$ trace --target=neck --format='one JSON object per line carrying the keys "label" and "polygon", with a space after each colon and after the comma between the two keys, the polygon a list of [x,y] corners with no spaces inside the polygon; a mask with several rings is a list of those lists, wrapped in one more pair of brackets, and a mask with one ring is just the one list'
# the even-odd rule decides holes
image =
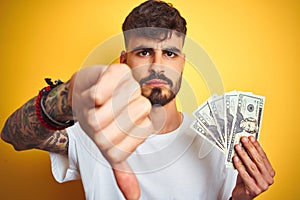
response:
{"label": "neck", "polygon": [[168,133],[172,131],[173,131],[179,127],[182,121],[182,117],[181,113],[177,110],[176,104],[176,100],[174,98],[173,100],[164,106],[153,106],[150,115],[151,120],[156,134],[161,134]]}

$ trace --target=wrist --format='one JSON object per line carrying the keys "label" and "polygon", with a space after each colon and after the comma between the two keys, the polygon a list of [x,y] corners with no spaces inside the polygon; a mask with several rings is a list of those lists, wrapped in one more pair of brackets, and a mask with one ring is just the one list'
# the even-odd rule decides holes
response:
{"label": "wrist", "polygon": [[44,80],[47,82],[48,86],[42,89],[37,96],[35,105],[36,109],[36,113],[37,117],[42,125],[46,128],[52,130],[61,130],[71,126],[75,123],[74,122],[72,111],[72,107],[68,103],[68,83],[64,84],[61,80],[57,80],[53,83],[48,77]]}
{"label": "wrist", "polygon": [[[48,129],[53,130],[61,130],[73,125],[75,121],[71,120],[64,121],[62,122],[57,120],[50,115],[52,114],[57,115],[53,112],[48,113],[46,110],[46,99],[48,95],[51,91],[57,91],[54,93],[57,93],[59,87],[58,86],[62,84],[63,84],[63,82],[59,80],[57,80],[53,83],[50,78],[46,78],[45,81],[47,82],[48,86],[44,87],[39,93],[35,100],[36,101],[35,106],[36,113],[37,117],[42,125]],[[55,105],[57,102],[56,100],[54,104],[51,105]]]}
{"label": "wrist", "polygon": [[49,92],[45,98],[44,104],[45,106],[45,111],[49,116],[55,120],[60,122],[64,122],[72,120],[75,120],[73,116],[72,107],[71,102],[67,99],[69,99],[69,82],[67,82],[59,85],[54,88]]}

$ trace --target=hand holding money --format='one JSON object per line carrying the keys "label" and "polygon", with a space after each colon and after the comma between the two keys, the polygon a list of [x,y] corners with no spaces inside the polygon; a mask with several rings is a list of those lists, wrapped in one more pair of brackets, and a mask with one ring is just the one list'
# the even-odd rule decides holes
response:
{"label": "hand holding money", "polygon": [[265,153],[260,145],[256,139],[252,136],[248,137],[241,137],[241,143],[243,148],[238,143],[235,147],[237,154],[233,157],[233,161],[234,165],[238,172],[237,182],[232,194],[233,199],[239,199],[243,200],[252,199],[268,189],[274,182],[275,171],[273,169]]}
{"label": "hand holding money", "polygon": [[219,150],[225,154],[225,167],[236,168],[238,172],[237,183],[233,191],[232,196],[233,199],[252,199],[266,190],[274,182],[273,178],[275,173],[264,151],[258,142],[260,131],[265,100],[265,98],[251,93],[233,91],[220,96],[214,95],[196,109],[193,113],[196,119],[191,126],[197,133],[211,143]]}
{"label": "hand holding money", "polygon": [[198,132],[198,133],[226,155],[226,159],[225,163],[227,167],[233,167],[232,159],[235,153],[234,148],[235,145],[240,143],[240,138],[243,136],[252,136],[258,139],[259,137],[265,98],[251,93],[232,91],[221,96],[215,95],[212,96],[197,109],[193,113],[197,120],[192,124],[192,128]]}

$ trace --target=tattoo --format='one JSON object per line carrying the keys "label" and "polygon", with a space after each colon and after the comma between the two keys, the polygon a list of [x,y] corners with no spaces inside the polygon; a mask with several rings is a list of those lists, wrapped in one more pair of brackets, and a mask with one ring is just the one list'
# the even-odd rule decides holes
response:
{"label": "tattoo", "polygon": [[46,111],[50,116],[58,121],[64,122],[65,121],[69,120],[73,120],[73,117],[72,108],[68,101],[68,95],[69,93],[68,88],[69,82],[66,82],[66,83],[59,86],[53,89],[48,95],[46,101]]}
{"label": "tattoo", "polygon": [[62,131],[57,131],[52,134],[45,142],[37,147],[39,149],[62,154],[68,154],[68,143],[69,145],[68,136],[66,130],[60,130]]}
{"label": "tattoo", "polygon": [[[66,130],[62,130],[58,131],[50,130],[44,127],[37,118],[36,111],[35,107],[36,97],[34,97],[25,104],[11,115],[6,122],[1,134],[1,138],[5,141],[12,144],[16,150],[23,150],[35,148],[58,153],[67,154],[68,150],[68,146],[69,142],[68,137]],[[58,120],[65,121],[71,119],[73,119],[71,106],[68,103],[68,82],[59,86],[49,93],[49,99],[47,96],[46,103],[46,107],[49,107],[49,112],[53,118]]]}

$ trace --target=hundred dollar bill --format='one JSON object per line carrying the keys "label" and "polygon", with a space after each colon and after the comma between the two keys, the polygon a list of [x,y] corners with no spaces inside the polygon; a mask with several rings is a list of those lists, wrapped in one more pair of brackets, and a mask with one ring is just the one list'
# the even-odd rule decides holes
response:
{"label": "hundred dollar bill", "polygon": [[193,112],[193,114],[201,125],[203,125],[209,132],[216,141],[222,147],[223,151],[225,148],[223,144],[223,142],[221,138],[216,125],[210,108],[208,104],[208,102],[204,102],[197,110]]}
{"label": "hundred dollar bill", "polygon": [[247,93],[238,93],[238,100],[236,112],[234,118],[229,147],[226,154],[226,159],[225,163],[227,167],[234,167],[233,164],[232,159],[235,153],[234,148],[236,144],[240,143],[240,138],[243,136],[248,136],[253,135],[258,141],[261,124],[265,99],[265,97]]}
{"label": "hundred dollar bill", "polygon": [[225,93],[224,96],[225,110],[224,108],[225,121],[224,125],[226,140],[226,149],[228,149],[229,148],[230,138],[234,116],[236,112],[237,104],[237,92],[235,91],[230,91],[232,92]]}
{"label": "hundred dollar bill", "polygon": [[211,144],[217,148],[219,150],[224,153],[224,151],[218,142],[216,142],[216,141],[205,127],[196,120],[191,124],[191,128],[194,130],[201,136]]}
{"label": "hundred dollar bill", "polygon": [[212,114],[218,129],[218,131],[222,140],[224,147],[227,148],[226,143],[225,131],[224,122],[224,101],[223,94],[222,96],[214,95],[208,100],[209,107],[211,108]]}

